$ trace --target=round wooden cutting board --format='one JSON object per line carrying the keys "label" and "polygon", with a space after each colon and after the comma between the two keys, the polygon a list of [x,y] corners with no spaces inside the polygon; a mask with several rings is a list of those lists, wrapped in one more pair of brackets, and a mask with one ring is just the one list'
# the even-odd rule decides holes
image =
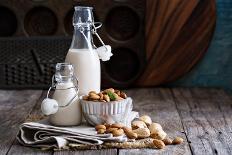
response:
{"label": "round wooden cutting board", "polygon": [[146,46],[147,64],[144,72],[137,82],[139,86],[151,86],[158,85],[173,81],[179,78],[188,72],[204,55],[212,38],[216,21],[216,11],[215,0],[147,0],[146,23]]}

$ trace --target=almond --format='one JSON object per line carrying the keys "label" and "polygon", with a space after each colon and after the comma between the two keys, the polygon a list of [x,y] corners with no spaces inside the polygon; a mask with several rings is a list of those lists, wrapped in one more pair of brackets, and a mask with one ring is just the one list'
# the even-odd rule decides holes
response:
{"label": "almond", "polygon": [[147,128],[147,125],[142,121],[133,121],[132,124],[132,129],[145,128]]}
{"label": "almond", "polygon": [[151,126],[150,124],[149,129],[151,133],[155,133],[159,131],[159,130],[163,130],[161,125],[157,123],[151,123]]}
{"label": "almond", "polygon": [[165,146],[164,142],[160,140],[154,139],[153,142],[154,146],[159,149],[163,149]]}
{"label": "almond", "polygon": [[174,138],[174,140],[172,142],[172,144],[177,145],[175,144],[180,144],[184,141],[183,138],[179,137],[178,137]]}
{"label": "almond", "polygon": [[116,99],[115,100],[117,101],[122,100],[124,99],[115,93],[112,94],[114,95]]}
{"label": "almond", "polygon": [[118,128],[113,128],[109,127],[106,131],[106,133],[111,133],[115,130],[118,130]]}
{"label": "almond", "polygon": [[99,129],[103,129],[106,130],[106,126],[104,125],[96,125],[95,128],[98,132]]}
{"label": "almond", "polygon": [[167,135],[163,130],[159,130],[156,132],[152,132],[151,134],[151,138],[158,139],[159,140],[163,140]]}
{"label": "almond", "polygon": [[123,132],[127,132],[132,131],[132,129],[128,127],[124,126],[122,129],[125,131]]}
{"label": "almond", "polygon": [[104,124],[106,128],[107,129],[111,127],[111,125],[109,124]]}
{"label": "almond", "polygon": [[100,99],[100,96],[96,94],[91,93],[89,96],[89,99],[93,100],[97,100]]}
{"label": "almond", "polygon": [[110,92],[114,93],[115,92],[113,88],[108,88],[110,89],[105,89],[103,92],[105,93]]}
{"label": "almond", "polygon": [[121,93],[119,90],[115,90],[115,92],[119,97]]}
{"label": "almond", "polygon": [[138,138],[138,134],[133,132],[132,130],[127,130],[125,131],[124,129],[124,131],[126,135],[129,139],[137,139]]}
{"label": "almond", "polygon": [[109,96],[105,94],[104,96],[103,94],[103,99],[108,102],[110,102],[110,100]]}
{"label": "almond", "polygon": [[140,138],[146,138],[150,136],[150,132],[148,128],[139,128],[132,131],[137,134],[138,138],[142,139]]}
{"label": "almond", "polygon": [[120,123],[115,123],[110,126],[113,128],[123,128],[124,125]]}
{"label": "almond", "polygon": [[147,126],[149,126],[153,123],[152,122],[151,118],[147,115],[144,115],[140,117],[139,120],[143,121]]}
{"label": "almond", "polygon": [[103,94],[101,92],[97,94],[100,96],[100,100],[103,100]]}
{"label": "almond", "polygon": [[104,129],[100,129],[96,132],[99,134],[104,134],[106,130]]}
{"label": "almond", "polygon": [[85,96],[84,95],[82,99],[84,100],[88,100],[88,95]]}
{"label": "almond", "polygon": [[89,95],[92,94],[97,94],[96,91],[91,91],[90,90]]}
{"label": "almond", "polygon": [[124,98],[125,100],[127,97],[126,93],[122,92],[121,91],[120,97]]}
{"label": "almond", "polygon": [[161,141],[163,141],[165,145],[171,145],[172,144],[172,140],[168,137],[166,137],[166,138]]}
{"label": "almond", "polygon": [[114,137],[120,136],[124,134],[124,133],[123,129],[116,129],[118,130],[113,130],[112,133]]}

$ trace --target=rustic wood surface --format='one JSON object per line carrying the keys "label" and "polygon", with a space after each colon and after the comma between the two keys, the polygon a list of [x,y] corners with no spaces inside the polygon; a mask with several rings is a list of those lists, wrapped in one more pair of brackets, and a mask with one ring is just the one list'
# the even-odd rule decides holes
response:
{"label": "rustic wood surface", "polygon": [[184,143],[180,145],[168,145],[164,150],[150,149],[117,149],[95,150],[67,151],[60,151],[56,152],[50,151],[43,151],[39,149],[21,146],[16,140],[15,137],[19,125],[26,120],[29,115],[39,114],[40,104],[46,93],[38,90],[9,91],[1,90],[0,93],[0,154],[2,155],[9,154],[9,155],[13,154],[17,155],[28,154],[48,155],[53,154],[59,155],[68,154],[72,155],[97,154],[104,154],[109,155],[118,154],[122,155],[127,154],[190,154],[222,154],[220,155],[232,154],[232,97],[223,90],[219,89],[202,89],[196,88],[192,89],[184,88],[177,88],[173,89],[165,88],[154,88],[149,89],[137,89],[127,90],[128,95],[134,99],[134,110],[138,111],[142,114],[149,114],[155,122],[159,122],[167,133],[172,137],[176,136],[180,136],[184,138]]}
{"label": "rustic wood surface", "polygon": [[152,86],[172,81],[182,76],[190,70],[204,55],[212,38],[216,21],[216,11],[215,0],[206,0],[208,1],[200,0],[147,0],[146,23],[146,37],[145,41],[146,45],[147,65],[143,74],[137,83],[142,86]]}

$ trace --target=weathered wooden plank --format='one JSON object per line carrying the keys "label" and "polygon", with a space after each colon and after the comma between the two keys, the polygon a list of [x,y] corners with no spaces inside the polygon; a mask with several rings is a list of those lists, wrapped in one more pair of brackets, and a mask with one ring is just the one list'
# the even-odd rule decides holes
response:
{"label": "weathered wooden plank", "polygon": [[23,122],[37,101],[41,94],[41,91],[30,90],[16,91],[7,91],[1,90],[0,93],[0,134],[0,154],[6,154],[10,148],[14,140],[17,133],[19,124]]}
{"label": "weathered wooden plank", "polygon": [[186,89],[174,89],[173,92],[178,110],[184,126],[185,132],[186,130],[188,140],[191,141],[190,146],[193,153],[198,155],[203,154],[223,154],[221,155],[232,154],[231,149],[232,145],[231,140],[231,134],[226,129],[225,121],[223,115],[220,110],[218,104],[211,98],[216,98],[219,96],[212,96],[216,94],[209,93],[208,89],[193,89],[193,91]]}
{"label": "weathered wooden plank", "polygon": [[140,154],[138,155],[145,154],[191,154],[191,152],[185,136],[184,132],[178,112],[177,112],[175,104],[172,97],[171,91],[168,89],[138,89],[136,90],[131,90],[127,91],[128,96],[130,96],[133,98],[134,110],[139,112],[142,116],[142,114],[146,114],[152,117],[152,120],[161,124],[164,129],[168,134],[171,137],[179,136],[184,138],[185,140],[184,144],[178,145],[172,145],[166,146],[166,148],[162,150],[152,149],[129,149],[119,150],[119,154],[121,155],[128,154]]}
{"label": "weathered wooden plank", "polygon": [[72,151],[62,151],[54,152],[54,155],[117,155],[117,149],[105,149],[101,150],[88,150]]}
{"label": "weathered wooden plank", "polygon": [[[19,144],[16,139],[15,140],[8,153],[10,155],[29,155],[33,154],[40,155],[50,155],[54,152],[50,151],[43,151],[39,149],[36,148],[26,147]],[[37,100],[37,102],[32,109],[30,113],[30,115],[41,115],[40,106],[42,101],[46,95],[46,92],[43,92]]]}
{"label": "weathered wooden plank", "polygon": [[231,96],[227,94],[224,90],[220,89],[221,90],[209,89],[211,90],[207,90],[213,95],[211,95],[212,99],[213,100],[218,103],[219,110],[220,110],[224,119],[225,123],[226,132],[228,133],[232,133],[232,100]]}

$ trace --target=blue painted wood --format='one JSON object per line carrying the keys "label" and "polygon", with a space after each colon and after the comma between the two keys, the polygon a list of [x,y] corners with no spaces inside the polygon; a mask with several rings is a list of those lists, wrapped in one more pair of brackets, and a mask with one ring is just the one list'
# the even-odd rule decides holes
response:
{"label": "blue painted wood", "polygon": [[215,33],[213,39],[207,52],[204,58],[200,61],[198,65],[190,71],[187,75],[180,79],[168,85],[177,86],[192,86],[215,87],[222,87],[227,89],[232,90],[232,0],[216,0],[217,10],[217,21]]}

